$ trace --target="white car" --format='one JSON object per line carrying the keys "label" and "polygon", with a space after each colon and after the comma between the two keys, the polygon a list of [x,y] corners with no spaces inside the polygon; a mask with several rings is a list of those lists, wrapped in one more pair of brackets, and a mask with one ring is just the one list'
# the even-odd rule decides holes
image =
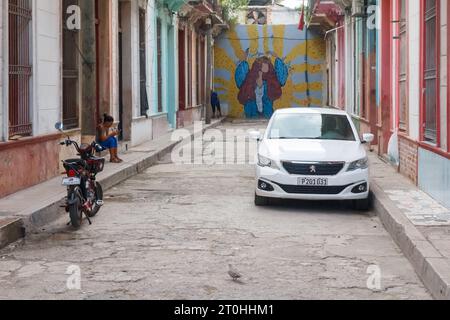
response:
{"label": "white car", "polygon": [[369,206],[369,179],[368,158],[363,144],[374,141],[374,134],[364,134],[362,141],[350,117],[346,112],[335,109],[323,108],[290,108],[276,111],[271,119],[263,137],[258,130],[250,132],[250,137],[259,141],[257,159],[255,205],[260,206],[268,204],[269,198],[312,200],[352,200],[356,209],[367,210]]}

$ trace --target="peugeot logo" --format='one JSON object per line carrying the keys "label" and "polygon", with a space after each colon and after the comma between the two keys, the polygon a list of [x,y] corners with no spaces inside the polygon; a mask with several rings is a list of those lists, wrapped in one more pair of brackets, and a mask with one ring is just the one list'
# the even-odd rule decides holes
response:
{"label": "peugeot logo", "polygon": [[316,173],[316,166],[314,165],[313,164],[310,168],[310,173]]}

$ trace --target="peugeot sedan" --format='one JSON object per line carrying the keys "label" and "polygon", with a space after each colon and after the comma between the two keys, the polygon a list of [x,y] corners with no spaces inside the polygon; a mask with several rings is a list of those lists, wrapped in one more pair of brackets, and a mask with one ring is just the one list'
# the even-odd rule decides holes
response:
{"label": "peugeot sedan", "polygon": [[374,139],[373,134],[364,134],[362,140],[350,117],[346,112],[334,109],[322,108],[297,108],[278,110],[272,117],[263,136],[257,131],[250,132],[251,138],[258,140],[258,151],[257,155],[255,205],[260,206],[268,204],[270,198],[310,200],[352,200],[355,208],[359,210],[367,210],[369,206],[369,164],[364,144],[371,143]]}

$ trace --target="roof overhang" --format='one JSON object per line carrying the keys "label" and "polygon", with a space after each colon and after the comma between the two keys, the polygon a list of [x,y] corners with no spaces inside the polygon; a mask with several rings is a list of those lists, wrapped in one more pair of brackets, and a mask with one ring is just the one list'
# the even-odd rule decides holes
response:
{"label": "roof overhang", "polygon": [[180,8],[178,14],[180,18],[188,23],[188,24],[195,25],[204,32],[207,30],[206,19],[209,18],[211,19],[211,25],[213,29],[212,31],[213,35],[218,35],[224,30],[228,29],[230,27],[223,20],[221,11],[220,7],[214,8],[208,1],[202,0],[198,0],[196,1],[190,1]]}
{"label": "roof overhang", "polygon": [[308,28],[313,28],[318,30],[322,32],[325,32],[331,29],[335,28],[339,21],[345,16],[345,12],[341,8],[335,1],[315,0],[312,4],[311,15],[310,19],[308,23]]}

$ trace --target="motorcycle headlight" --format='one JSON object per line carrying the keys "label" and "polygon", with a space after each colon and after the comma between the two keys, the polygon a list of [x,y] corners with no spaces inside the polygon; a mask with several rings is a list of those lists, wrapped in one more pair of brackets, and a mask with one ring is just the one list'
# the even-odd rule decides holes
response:
{"label": "motorcycle headlight", "polygon": [[348,171],[354,171],[360,169],[367,169],[368,167],[368,157],[365,157],[365,158],[355,161],[351,163],[350,164],[347,170]]}
{"label": "motorcycle headlight", "polygon": [[262,167],[269,167],[275,169],[279,169],[278,165],[272,160],[264,156],[258,154],[258,165]]}

